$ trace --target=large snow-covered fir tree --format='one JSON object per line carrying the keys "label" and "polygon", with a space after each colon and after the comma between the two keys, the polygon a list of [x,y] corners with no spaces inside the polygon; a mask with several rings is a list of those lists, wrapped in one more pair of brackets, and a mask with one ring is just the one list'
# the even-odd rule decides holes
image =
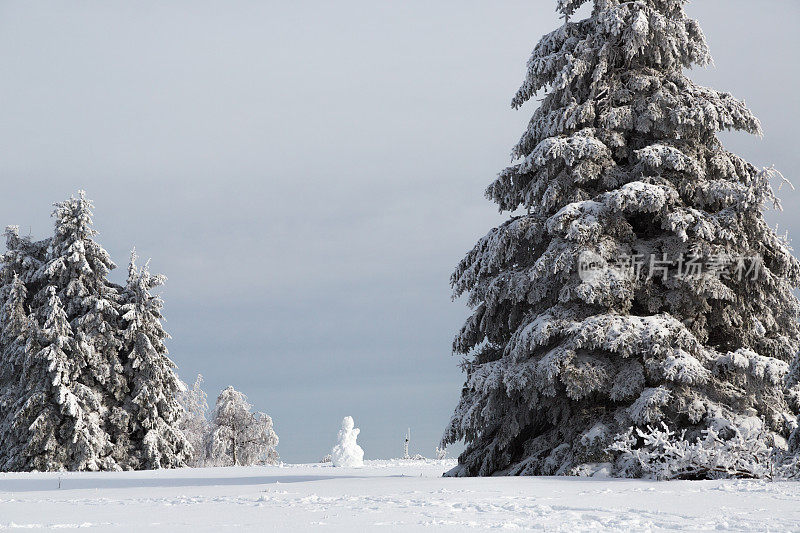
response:
{"label": "large snow-covered fir tree", "polygon": [[[15,402],[6,402],[7,411],[0,420],[0,434],[4,435],[0,455],[7,458],[2,467],[9,470],[52,469],[82,470],[115,469],[121,468],[110,455],[114,448],[106,427],[107,413],[125,394],[122,369],[117,352],[120,343],[117,326],[117,288],[105,278],[113,265],[104,249],[93,240],[91,204],[82,191],[78,197],[54,204],[55,236],[38,242],[19,236],[17,228],[12,226],[6,229],[7,252],[3,254],[0,278],[5,288],[17,278],[24,283],[26,300],[22,306],[32,319],[26,335],[24,365],[12,367],[11,384],[5,391],[17,397]],[[2,339],[3,358],[7,357],[9,348],[6,339]]]}
{"label": "large snow-covered fir tree", "polygon": [[192,457],[192,447],[178,427],[184,412],[179,400],[184,386],[175,373],[175,364],[169,359],[164,340],[169,337],[161,325],[163,302],[160,296],[152,294],[153,289],[163,285],[166,279],[163,275],[152,275],[149,270],[149,262],[140,268],[136,264],[137,257],[134,250],[131,255],[127,285],[123,295],[122,318],[125,328],[123,335],[123,352],[130,397],[125,408],[128,429],[125,433],[132,446],[128,459],[132,467],[150,469],[185,466],[187,461]]}
{"label": "large snow-covered fir tree", "polygon": [[48,287],[53,286],[64,305],[76,337],[75,356],[88,386],[96,385],[117,401],[121,400],[125,390],[122,364],[119,355],[121,343],[116,325],[119,317],[119,287],[109,282],[108,273],[116,267],[109,255],[94,239],[98,233],[93,226],[93,203],[87,199],[84,191],[79,191],[79,195],[54,205],[55,233],[48,246],[46,259],[35,275],[35,280]]}
{"label": "large snow-covered fir tree", "polygon": [[[642,476],[648,468],[635,457],[650,441],[647,426],[662,427],[685,442],[724,442],[756,424],[758,437],[769,448],[782,449],[796,427],[800,388],[783,388],[798,347],[798,302],[791,292],[800,280],[800,268],[787,243],[767,225],[761,211],[766,204],[778,205],[769,180],[779,174],[758,168],[725,149],[715,134],[725,129],[761,134],[760,123],[741,101],[726,93],[693,84],[683,70],[712,60],[699,24],[684,13],[685,0],[594,0],[590,18],[574,22],[570,17],[589,0],[558,0],[557,9],[567,20],[535,46],[524,83],[511,103],[517,109],[541,91],[546,93],[512,155],[515,161],[488,187],[487,196],[512,215],[506,223],[490,231],[460,263],[451,280],[456,297],[466,293],[474,311],[454,341],[454,352],[465,355],[463,395],[442,441],[449,444],[463,439],[468,444],[451,475],[543,475],[588,472],[592,463],[613,461],[617,475]],[[699,468],[686,477],[730,475]]]}

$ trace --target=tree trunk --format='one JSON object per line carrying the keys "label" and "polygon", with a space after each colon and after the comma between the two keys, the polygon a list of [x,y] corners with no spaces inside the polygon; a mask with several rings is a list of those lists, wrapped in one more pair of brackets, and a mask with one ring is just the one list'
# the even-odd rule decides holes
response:
{"label": "tree trunk", "polygon": [[236,432],[235,425],[232,425],[232,449],[233,461],[233,465],[236,466],[238,465],[237,457],[237,453]]}

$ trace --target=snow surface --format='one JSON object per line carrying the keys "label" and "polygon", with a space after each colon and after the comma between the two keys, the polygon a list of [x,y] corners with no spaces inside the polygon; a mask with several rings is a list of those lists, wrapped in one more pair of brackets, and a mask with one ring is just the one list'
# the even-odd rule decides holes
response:
{"label": "snow surface", "polygon": [[359,469],[339,468],[321,464],[193,469],[108,473],[0,473],[0,530],[84,528],[95,531],[316,531],[438,531],[531,530],[566,531],[800,531],[800,483],[747,481],[671,482],[586,478],[441,478],[441,473],[455,464],[452,460],[436,461],[393,460],[367,462]]}

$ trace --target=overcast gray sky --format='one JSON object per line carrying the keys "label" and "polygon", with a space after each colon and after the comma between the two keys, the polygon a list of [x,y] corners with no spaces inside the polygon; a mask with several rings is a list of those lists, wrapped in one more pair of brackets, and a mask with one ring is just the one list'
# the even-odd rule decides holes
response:
{"label": "overcast gray sky", "polygon": [[[412,427],[412,452],[431,454],[458,399],[462,378],[449,346],[467,311],[463,301],[451,302],[448,280],[452,268],[479,237],[503,219],[482,192],[502,167],[534,108],[512,111],[508,104],[523,77],[526,58],[540,36],[558,26],[554,0],[259,1],[69,1],[0,1],[0,225],[16,224],[40,238],[51,232],[50,205],[83,187],[95,202],[100,241],[120,265],[113,278],[120,282],[131,245],[170,278],[165,293],[171,354],[186,382],[202,372],[211,399],[229,383],[246,393],[257,408],[272,414],[281,441],[279,451],[286,461],[316,461],[331,448],[342,416],[354,415],[367,458],[398,456],[406,427]],[[688,9],[701,20],[716,59],[716,68],[693,73],[694,79],[744,98],[764,122],[765,138],[725,135],[727,146],[760,165],[774,165],[800,184],[797,142],[800,3],[792,0],[695,0]],[[783,228],[799,231],[798,194],[784,189],[785,213],[768,215]]]}

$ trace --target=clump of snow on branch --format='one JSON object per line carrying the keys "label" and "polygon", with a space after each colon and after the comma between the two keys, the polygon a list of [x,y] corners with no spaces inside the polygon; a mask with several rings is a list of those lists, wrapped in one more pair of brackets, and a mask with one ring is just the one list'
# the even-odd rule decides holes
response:
{"label": "clump of snow on branch", "polygon": [[692,441],[686,437],[686,429],[679,434],[670,430],[664,422],[656,426],[648,426],[644,429],[632,428],[611,445],[610,451],[618,455],[618,464],[626,474],[637,477],[643,476],[659,480],[684,479],[750,478],[754,479],[771,478],[776,477],[776,450],[772,436],[765,432],[761,420],[754,417],[742,421],[739,425],[732,425],[721,421],[718,427],[712,426],[702,431],[702,435]]}

